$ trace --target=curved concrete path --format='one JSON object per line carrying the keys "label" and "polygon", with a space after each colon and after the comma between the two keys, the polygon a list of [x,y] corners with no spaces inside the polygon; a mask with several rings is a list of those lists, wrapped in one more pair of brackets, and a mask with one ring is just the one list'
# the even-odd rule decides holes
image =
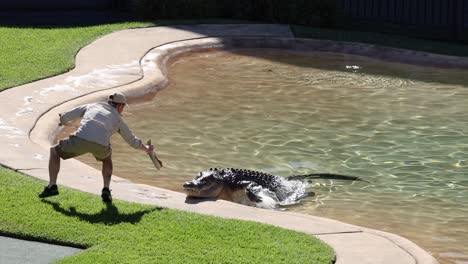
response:
{"label": "curved concrete path", "polygon": [[[421,63],[444,61],[449,66],[467,67],[468,61],[459,58],[391,49],[383,49],[376,46],[315,40],[294,39],[288,26],[278,25],[203,25],[147,28],[120,31],[101,38],[81,50],[76,57],[76,68],[65,74],[10,89],[0,93],[0,144],[2,148],[0,155],[0,163],[7,167],[44,180],[48,180],[48,149],[57,130],[58,118],[57,114],[79,104],[102,100],[112,91],[122,91],[133,99],[155,92],[166,85],[165,68],[166,61],[175,55],[194,49],[241,47],[273,47],[311,50],[338,51],[363,55],[376,55],[388,59],[408,60]],[[111,185],[115,199],[119,199],[223,217],[257,221],[307,233],[316,236],[334,248],[338,263],[373,263],[403,264],[410,263],[438,263],[432,256],[412,242],[396,235],[314,216],[253,208],[220,200],[195,203],[187,202],[184,194],[146,185],[139,184],[114,176]],[[75,160],[63,161],[58,184],[99,195],[102,183],[100,172]]]}

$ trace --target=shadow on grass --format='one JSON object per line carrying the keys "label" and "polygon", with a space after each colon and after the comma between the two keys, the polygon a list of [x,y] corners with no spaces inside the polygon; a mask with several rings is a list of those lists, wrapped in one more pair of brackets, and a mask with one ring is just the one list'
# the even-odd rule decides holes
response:
{"label": "shadow on grass", "polygon": [[75,207],[66,208],[62,207],[59,203],[50,201],[43,199],[42,202],[51,205],[55,211],[56,211],[70,217],[78,217],[81,221],[85,221],[91,223],[102,223],[106,225],[114,225],[122,223],[128,223],[135,224],[141,221],[141,219],[145,214],[153,212],[162,210],[162,208],[157,207],[150,209],[145,210],[127,214],[125,213],[120,213],[118,209],[114,204],[106,203],[106,208],[103,208],[99,213],[91,214],[81,212],[77,211]]}

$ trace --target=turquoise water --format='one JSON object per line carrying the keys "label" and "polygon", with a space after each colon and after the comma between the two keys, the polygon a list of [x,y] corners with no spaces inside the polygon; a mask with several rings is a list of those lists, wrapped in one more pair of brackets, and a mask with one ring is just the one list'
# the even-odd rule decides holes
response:
{"label": "turquoise water", "polygon": [[[231,52],[217,52],[193,54],[178,60],[170,67],[170,85],[151,101],[133,105],[123,116],[135,133],[142,138],[152,138],[159,156],[165,163],[164,169],[156,172],[147,156],[130,148],[117,135],[113,140],[115,174],[132,180],[178,191],[182,191],[181,184],[190,179],[198,172],[210,167],[235,167],[260,170],[282,176],[301,173],[328,172],[359,176],[372,183],[319,180],[310,187],[317,194],[286,210],[326,217],[398,234],[408,238],[432,253],[442,263],[468,263],[468,124],[465,111],[468,105],[468,75],[463,71],[412,66],[378,61],[361,57],[329,53],[317,53],[303,54],[280,51],[239,50]],[[84,161],[98,167],[91,158],[85,157]]]}

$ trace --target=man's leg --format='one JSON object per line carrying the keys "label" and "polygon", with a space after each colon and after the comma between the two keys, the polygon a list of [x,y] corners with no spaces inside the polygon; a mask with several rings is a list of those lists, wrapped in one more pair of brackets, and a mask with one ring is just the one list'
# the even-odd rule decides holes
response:
{"label": "man's leg", "polygon": [[113,165],[112,160],[110,155],[109,157],[103,160],[102,169],[102,173],[104,184],[104,189],[103,187],[101,196],[103,201],[107,203],[111,203],[112,202],[112,198],[111,193],[109,188],[113,169]]}
{"label": "man's leg", "polygon": [[113,165],[111,157],[109,155],[109,157],[103,160],[102,169],[102,173],[104,185],[104,188],[109,188],[112,174],[113,170]]}
{"label": "man's leg", "polygon": [[57,178],[60,168],[60,157],[58,153],[57,152],[55,147],[51,147],[50,149],[49,164],[49,184],[44,188],[43,192],[39,194],[39,197],[42,198],[57,195],[59,194],[57,184],[56,186]]}
{"label": "man's leg", "polygon": [[52,185],[56,185],[58,175],[60,168],[60,157],[57,152],[54,146],[50,148],[49,167],[49,185],[47,186],[51,187]]}

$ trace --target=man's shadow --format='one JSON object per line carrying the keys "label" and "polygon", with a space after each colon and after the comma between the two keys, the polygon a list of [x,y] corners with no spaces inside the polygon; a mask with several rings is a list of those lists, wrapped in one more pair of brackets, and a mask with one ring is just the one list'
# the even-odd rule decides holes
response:
{"label": "man's shadow", "polygon": [[110,203],[106,203],[106,208],[104,208],[98,213],[92,214],[84,213],[77,211],[75,207],[66,208],[62,207],[59,203],[50,201],[43,199],[42,202],[51,205],[55,211],[62,213],[64,215],[71,217],[78,217],[81,221],[85,221],[91,223],[102,223],[106,225],[114,225],[122,223],[128,223],[135,224],[141,221],[142,216],[148,213],[161,210],[163,208],[157,207],[154,208],[127,214],[125,213],[120,213],[118,209],[114,204]]}

